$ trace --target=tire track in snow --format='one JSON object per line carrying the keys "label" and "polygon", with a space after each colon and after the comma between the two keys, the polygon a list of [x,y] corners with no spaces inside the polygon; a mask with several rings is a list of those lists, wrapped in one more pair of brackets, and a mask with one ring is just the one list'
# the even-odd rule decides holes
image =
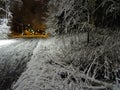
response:
{"label": "tire track in snow", "polygon": [[[31,58],[30,62],[28,62],[27,66],[26,71],[22,73],[22,74],[16,83],[14,84],[12,89],[15,90],[60,90],[58,89],[57,88],[61,82],[60,77],[61,76],[57,75],[58,71],[63,71],[63,68],[60,66],[55,64],[54,62],[54,61],[57,62],[61,62],[58,60],[62,59],[58,56],[56,55],[61,54],[61,48],[63,48],[64,44],[69,45],[70,41],[71,40],[67,39],[68,42],[66,43],[62,43],[64,42],[60,39],[56,39],[56,37],[52,37],[54,38],[50,38],[46,40],[39,40],[39,42],[37,46],[34,50],[33,55]],[[54,64],[50,64],[53,62]],[[56,78],[57,76],[57,80]]]}
{"label": "tire track in snow", "polygon": [[[37,46],[34,50],[33,55],[31,58],[30,62],[28,62],[26,71],[22,73],[22,74],[18,80],[13,87],[13,90],[45,90],[50,87],[49,86],[48,82],[47,84],[46,81],[46,80],[50,78],[47,77],[53,77],[53,73],[50,72],[55,72],[54,68],[55,69],[53,66],[47,64],[51,58],[49,57],[54,56],[56,55],[54,54],[60,50],[57,49],[59,49],[55,42],[55,39],[49,38],[51,39],[43,40],[39,40],[39,42]],[[45,86],[47,86],[48,84],[48,87]]]}
{"label": "tire track in snow", "polygon": [[[34,39],[26,40],[22,39],[24,40],[18,40],[20,41],[9,46],[3,47],[0,49],[0,78],[3,78],[1,79],[0,80],[0,90],[4,90],[10,87],[13,81],[17,81],[16,80],[21,73],[23,72],[26,67],[26,63],[30,60],[33,54],[34,49],[35,49],[38,42],[37,38],[35,41]],[[11,77],[8,80],[7,79],[6,81],[7,77]],[[2,81],[4,80],[5,82]],[[7,85],[8,87],[5,86]]]}

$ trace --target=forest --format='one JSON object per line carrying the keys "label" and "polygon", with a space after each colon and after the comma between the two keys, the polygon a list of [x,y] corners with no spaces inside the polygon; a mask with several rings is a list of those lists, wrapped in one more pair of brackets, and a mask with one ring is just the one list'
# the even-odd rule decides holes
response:
{"label": "forest", "polygon": [[[9,73],[5,66],[0,69],[0,90],[120,90],[120,0],[0,0],[0,24],[2,24],[2,19],[6,20],[6,25],[10,28],[6,30],[1,29],[2,25],[0,27],[0,38],[2,38],[5,31],[5,35],[6,34],[4,38],[9,39],[8,34],[11,33],[22,33],[22,29],[21,25],[25,25],[30,24],[32,25],[34,29],[39,29],[39,26],[43,24],[46,26],[46,32],[49,33],[49,37],[45,40],[41,39],[24,39],[22,38],[20,42],[26,44],[20,44],[25,46],[26,53],[25,56],[22,53],[18,48],[24,48],[17,45],[14,50],[16,52],[13,56],[17,53],[20,52],[24,57],[22,62],[22,55],[14,60],[20,60],[20,61],[14,70],[11,68],[14,71],[11,73]],[[0,47],[0,64],[1,66],[4,59],[3,56],[8,55],[3,53],[3,55]],[[34,77],[36,81],[32,81],[33,77]],[[13,58],[10,58],[11,62],[12,62]],[[13,51],[6,51],[7,53]],[[28,45],[31,49],[27,48]],[[5,61],[9,60],[8,57]],[[12,78],[6,78],[10,76]],[[9,87],[5,87],[6,84]],[[28,53],[31,52],[33,51],[33,53]],[[13,46],[10,47],[14,48]]]}

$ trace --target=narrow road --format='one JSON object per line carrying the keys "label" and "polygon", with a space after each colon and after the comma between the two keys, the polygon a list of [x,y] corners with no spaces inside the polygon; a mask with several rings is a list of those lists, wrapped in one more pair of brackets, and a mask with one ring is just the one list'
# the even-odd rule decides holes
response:
{"label": "narrow road", "polygon": [[[14,84],[11,80],[11,82],[4,82],[4,83],[4,84],[0,86],[0,90],[5,89],[7,88],[3,88],[4,86],[4,85],[12,83],[12,90],[37,90],[50,89],[54,87],[50,86],[54,83],[50,80],[54,78],[53,77],[57,69],[54,65],[51,64],[52,60],[58,60],[57,56],[56,54],[60,53],[60,48],[63,46],[61,42],[55,38],[50,38],[48,39],[24,39],[10,40],[6,42],[7,41],[1,41],[0,50],[0,79],[1,77],[0,82],[2,82],[3,84],[2,80],[5,80],[5,78],[9,77],[14,79],[14,77],[17,77],[19,79],[15,79],[14,82]],[[4,78],[2,77],[6,77]],[[9,87],[11,87],[10,85]],[[16,76],[17,75],[19,76]]]}
{"label": "narrow road", "polygon": [[[13,81],[17,79],[24,70],[26,67],[26,63],[31,60],[31,56],[33,55],[33,52],[36,46],[37,46],[38,40],[36,39],[31,39],[27,40],[21,39],[17,40],[11,39],[13,40],[0,40],[1,44],[0,42],[0,90],[4,90],[10,87],[9,84],[10,86],[12,82],[13,84]],[[6,86],[7,84],[7,88]]]}

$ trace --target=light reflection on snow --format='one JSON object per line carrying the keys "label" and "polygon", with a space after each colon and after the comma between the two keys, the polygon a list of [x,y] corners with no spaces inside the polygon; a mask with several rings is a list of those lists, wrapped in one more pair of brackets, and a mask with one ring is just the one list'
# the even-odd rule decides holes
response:
{"label": "light reflection on snow", "polygon": [[12,44],[18,41],[16,40],[0,40],[0,49],[2,45],[3,46],[4,46]]}

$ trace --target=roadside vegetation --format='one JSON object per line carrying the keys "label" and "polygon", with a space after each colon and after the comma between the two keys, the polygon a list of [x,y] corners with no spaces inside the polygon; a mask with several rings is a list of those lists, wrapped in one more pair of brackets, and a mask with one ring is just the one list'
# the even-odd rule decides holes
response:
{"label": "roadside vegetation", "polygon": [[[67,89],[67,86],[63,89],[68,90],[115,90],[119,90],[120,86],[120,56],[119,58],[120,52],[120,29],[119,25],[120,15],[120,2],[117,0],[73,0],[69,1],[65,0],[64,1],[56,0],[51,0],[49,4],[51,8],[52,5],[51,11],[52,15],[51,16],[51,22],[56,28],[54,29],[57,34],[65,38],[61,38],[63,39],[63,43],[67,42],[66,37],[63,36],[67,34],[70,37],[74,36],[75,37],[71,38],[71,43],[69,46],[65,46],[65,48],[63,48],[62,56],[61,60],[65,63],[65,67],[63,64],[63,66],[65,70],[64,74],[62,74],[65,78],[64,82],[67,81],[71,82],[73,84],[68,84],[68,86],[71,85],[72,89]],[[85,41],[81,43],[82,38],[81,40],[80,34],[86,34],[85,38],[84,36]]]}

